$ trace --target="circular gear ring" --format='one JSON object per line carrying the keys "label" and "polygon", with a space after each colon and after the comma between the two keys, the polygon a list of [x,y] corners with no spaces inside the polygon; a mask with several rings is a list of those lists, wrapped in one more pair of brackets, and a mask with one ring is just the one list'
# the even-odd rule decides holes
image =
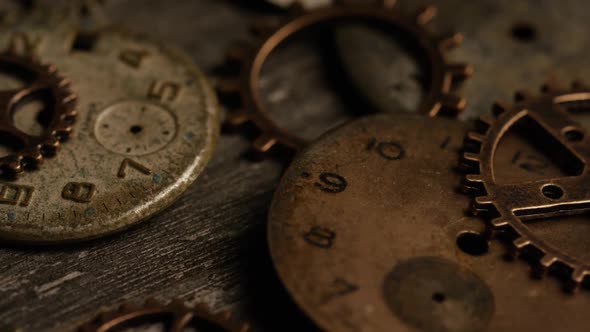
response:
{"label": "circular gear ring", "polygon": [[[468,133],[465,143],[465,151],[462,162],[463,166],[470,174],[465,177],[464,189],[476,195],[472,208],[475,213],[482,215],[489,220],[490,234],[507,234],[514,255],[523,254],[527,260],[532,261],[534,274],[539,277],[550,271],[559,270],[567,275],[566,289],[573,292],[590,279],[590,263],[569,255],[540,238],[527,226],[526,221],[562,216],[577,215],[590,211],[590,168],[590,135],[582,126],[572,119],[566,110],[567,106],[590,106],[590,90],[579,84],[574,84],[573,89],[566,91],[545,85],[542,97],[534,98],[526,93],[517,93],[517,104],[511,108],[496,104],[494,108],[497,119],[482,118],[478,123],[478,130]],[[529,124],[527,135],[538,141],[546,152],[555,154],[554,159],[564,169],[569,169],[566,176],[515,183],[499,184],[495,177],[494,164],[495,153],[504,135],[512,128],[524,121]]]}
{"label": "circular gear ring", "polygon": [[[42,64],[33,57],[19,55],[11,50],[0,53],[0,71],[22,79],[26,83],[23,87],[11,90],[0,90],[0,144],[9,148],[12,153],[8,155],[0,156],[0,175],[14,177],[28,169],[35,169],[42,163],[44,158],[54,156],[61,143],[70,137],[77,113],[75,109],[77,96],[69,90],[70,81],[58,75],[57,70],[54,66]],[[31,98],[40,97],[44,103],[44,109],[39,116],[38,121],[43,122],[43,131],[38,137],[28,134],[17,128],[14,124],[14,114],[21,105]]]}
{"label": "circular gear ring", "polygon": [[163,305],[154,299],[146,300],[144,305],[140,307],[127,303],[120,306],[118,310],[111,312],[103,312],[92,321],[82,326],[77,330],[80,332],[103,332],[118,331],[124,327],[128,328],[141,326],[145,324],[165,324],[166,331],[173,332],[181,332],[190,327],[196,328],[200,331],[239,332],[246,332],[250,330],[248,324],[240,323],[232,321],[229,313],[212,314],[206,305],[197,305],[193,308],[188,308],[182,300],[176,300],[167,305]]}
{"label": "circular gear ring", "polygon": [[294,150],[302,149],[307,143],[304,139],[281,128],[272,118],[264,107],[258,92],[258,85],[263,65],[274,50],[285,41],[300,31],[319,24],[344,19],[360,19],[374,21],[396,29],[413,38],[419,48],[429,59],[430,78],[426,94],[422,100],[418,111],[435,117],[443,109],[459,112],[465,108],[465,99],[452,93],[454,80],[469,77],[472,73],[472,67],[466,64],[451,64],[446,61],[445,53],[462,42],[462,36],[456,32],[444,37],[433,36],[425,26],[429,22],[436,16],[436,7],[427,5],[411,18],[403,16],[394,9],[395,1],[383,0],[372,3],[349,3],[343,0],[331,6],[307,12],[297,6],[296,16],[277,29],[262,25],[259,29],[264,33],[270,30],[270,35],[264,39],[261,45],[254,50],[239,48],[228,52],[228,62],[241,64],[241,72],[238,78],[222,80],[217,86],[222,97],[229,96],[238,96],[241,102],[240,109],[235,110],[228,115],[228,123],[233,126],[251,122],[261,131],[261,135],[254,142],[254,149],[260,152],[266,152],[278,143]]}

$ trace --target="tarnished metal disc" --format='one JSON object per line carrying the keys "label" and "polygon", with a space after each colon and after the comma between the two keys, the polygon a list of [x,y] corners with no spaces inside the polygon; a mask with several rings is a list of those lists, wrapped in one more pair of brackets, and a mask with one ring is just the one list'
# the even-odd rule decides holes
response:
{"label": "tarnished metal disc", "polygon": [[[439,118],[432,119],[401,113],[360,119],[325,135],[300,154],[287,171],[273,200],[269,215],[269,246],[278,274],[295,301],[324,331],[551,331],[583,330],[590,320],[584,309],[590,302],[587,296],[572,297],[563,291],[558,282],[535,282],[523,264],[502,259],[506,249],[497,241],[488,242],[482,235],[486,225],[480,220],[465,214],[470,198],[458,191],[461,174],[456,171],[460,149],[466,129],[462,123]],[[529,173],[522,166],[522,156],[544,159],[515,136],[509,139],[497,160],[500,168]],[[513,161],[514,150],[520,151],[520,159]]]}
{"label": "tarnished metal disc", "polygon": [[[96,33],[78,33],[64,29],[48,29],[38,26],[18,28],[0,36],[0,49],[16,43],[23,57],[32,54],[42,63],[54,65],[61,76],[71,81],[70,89],[78,96],[77,106],[78,114],[72,138],[64,143],[54,158],[47,158],[37,170],[24,173],[15,180],[1,180],[0,185],[0,238],[5,240],[44,243],[82,240],[102,236],[135,224],[171,204],[200,174],[210,158],[219,132],[219,112],[215,96],[203,75],[184,54],[168,46],[148,41],[142,37],[112,29]],[[22,128],[35,128],[39,120],[26,104],[15,111]],[[16,83],[5,75],[0,77],[0,90],[11,88]]]}

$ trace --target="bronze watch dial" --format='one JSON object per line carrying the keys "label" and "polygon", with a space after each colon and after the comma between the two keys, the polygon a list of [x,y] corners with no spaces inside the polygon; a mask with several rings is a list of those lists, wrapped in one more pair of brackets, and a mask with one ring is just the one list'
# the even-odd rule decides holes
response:
{"label": "bronze watch dial", "polygon": [[[438,118],[430,119],[408,114],[393,114],[360,119],[325,135],[299,155],[284,175],[270,209],[268,230],[271,254],[279,276],[297,304],[325,331],[513,331],[576,330],[590,322],[583,309],[590,299],[584,296],[572,297],[563,291],[558,283],[540,283],[532,280],[525,265],[503,260],[504,249],[500,243],[485,239],[485,223],[465,213],[470,198],[459,191],[461,174],[456,170],[466,126],[460,122]],[[498,157],[506,167],[515,167],[507,154]]]}
{"label": "bronze watch dial", "polygon": [[[74,129],[69,141],[61,146],[59,153],[37,170],[25,173],[15,180],[6,179],[0,182],[0,238],[5,240],[44,243],[81,240],[98,237],[135,224],[171,204],[199,175],[211,156],[219,131],[218,107],[215,96],[203,75],[183,53],[166,45],[152,42],[140,36],[112,29],[90,34],[81,34],[64,26],[54,29],[32,26],[21,26],[16,32],[4,34],[0,37],[0,46],[18,45],[19,54],[31,56],[55,67],[69,82],[70,89],[76,93],[78,113]],[[39,120],[39,116],[20,116],[16,114],[23,128],[33,128]]]}

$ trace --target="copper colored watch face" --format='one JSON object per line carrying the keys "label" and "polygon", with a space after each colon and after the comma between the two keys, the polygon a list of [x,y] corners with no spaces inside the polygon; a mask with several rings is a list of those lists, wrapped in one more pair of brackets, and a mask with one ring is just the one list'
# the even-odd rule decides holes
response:
{"label": "copper colored watch face", "polygon": [[[459,154],[467,126],[457,121],[400,114],[371,117],[358,120],[326,134],[299,155],[287,171],[275,195],[269,215],[269,244],[274,263],[281,279],[295,301],[321,328],[330,331],[510,331],[577,330],[590,322],[582,310],[589,300],[584,294],[573,296],[563,291],[559,282],[550,278],[540,281],[532,279],[525,263],[505,260],[506,249],[499,241],[487,241],[484,221],[466,214],[470,198],[459,191],[461,174],[457,170]],[[508,145],[496,158],[501,169],[519,169],[524,160],[512,161],[515,148],[526,156],[538,153],[517,136],[507,137],[502,143]]]}

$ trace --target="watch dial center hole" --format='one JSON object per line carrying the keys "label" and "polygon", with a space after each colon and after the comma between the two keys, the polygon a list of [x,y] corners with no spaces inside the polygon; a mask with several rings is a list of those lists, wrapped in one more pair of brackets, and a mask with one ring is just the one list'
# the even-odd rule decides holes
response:
{"label": "watch dial center hole", "polygon": [[131,129],[129,129],[132,134],[138,134],[142,132],[143,131],[143,127],[139,125],[134,125],[129,128]]}
{"label": "watch dial center hole", "polygon": [[488,241],[484,236],[478,233],[474,232],[463,232],[458,235],[456,243],[459,248],[464,252],[470,255],[475,256],[479,256],[483,255],[487,253],[489,249]]}
{"label": "watch dial center hole", "polygon": [[438,303],[443,303],[446,299],[446,295],[444,293],[438,292],[434,292],[432,296],[433,301],[437,302]]}
{"label": "watch dial center hole", "polygon": [[542,188],[542,192],[544,196],[550,199],[554,199],[554,200],[562,198],[564,195],[564,191],[559,186],[548,184],[550,185],[546,185]]}
{"label": "watch dial center hole", "polygon": [[512,37],[517,41],[523,43],[527,43],[531,42],[535,40],[537,36],[537,32],[535,27],[531,24],[527,23],[517,23],[512,27],[511,32]]}

